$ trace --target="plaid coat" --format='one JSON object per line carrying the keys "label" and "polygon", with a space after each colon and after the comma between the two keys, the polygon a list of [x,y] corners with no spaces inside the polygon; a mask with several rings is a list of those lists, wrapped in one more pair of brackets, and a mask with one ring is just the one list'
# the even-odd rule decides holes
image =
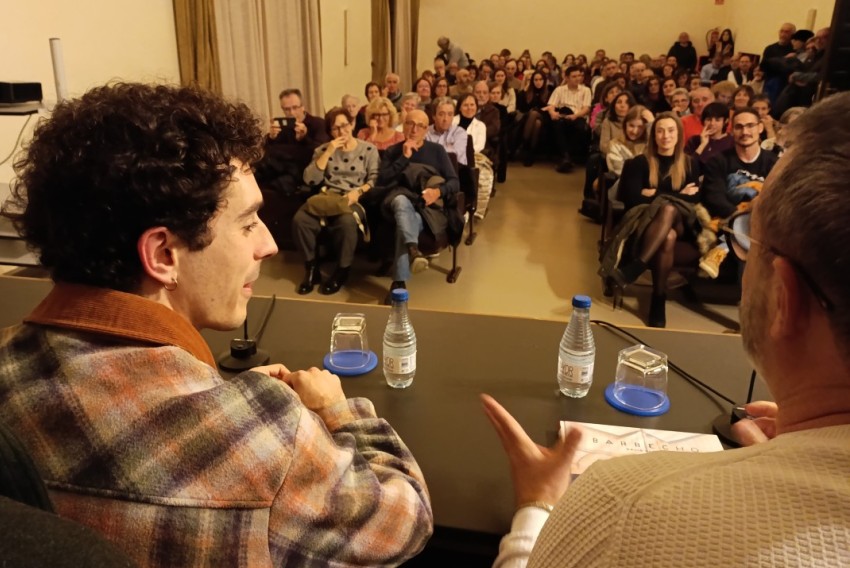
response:
{"label": "plaid coat", "polygon": [[366,399],[349,399],[319,415],[307,410],[287,384],[250,371],[224,381],[203,338],[188,322],[168,308],[132,294],[59,283],[23,324],[0,332],[0,417],[29,448],[59,514],[95,529],[129,553],[141,566],[336,566],[397,564],[421,550],[431,533],[433,521],[428,494],[421,471],[406,446]]}

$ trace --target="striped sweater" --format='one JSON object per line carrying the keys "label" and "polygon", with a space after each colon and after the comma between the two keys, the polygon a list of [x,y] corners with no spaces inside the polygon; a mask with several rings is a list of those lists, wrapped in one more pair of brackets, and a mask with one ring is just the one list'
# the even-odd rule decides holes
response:
{"label": "striped sweater", "polygon": [[0,416],[30,450],[59,514],[95,529],[129,553],[141,566],[340,566],[397,564],[420,551],[431,533],[433,521],[428,494],[421,471],[403,442],[366,399],[348,399],[319,416],[306,409],[289,386],[260,373],[246,372],[226,381],[217,373],[211,353],[198,332],[170,309],[135,295],[60,283],[23,323],[0,333]]}

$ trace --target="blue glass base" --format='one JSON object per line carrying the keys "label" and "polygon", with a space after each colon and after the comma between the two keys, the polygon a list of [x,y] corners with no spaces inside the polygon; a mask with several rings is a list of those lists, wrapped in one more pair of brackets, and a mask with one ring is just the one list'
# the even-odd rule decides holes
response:
{"label": "blue glass base", "polygon": [[338,366],[330,363],[330,353],[326,354],[323,360],[323,364],[326,369],[340,376],[358,376],[369,372],[376,368],[378,361],[376,354],[370,350],[368,352],[365,364],[361,364],[363,357],[363,351],[344,351],[336,353],[334,358],[338,362]]}
{"label": "blue glass base", "polygon": [[666,393],[638,386],[623,386],[616,397],[614,390],[616,383],[612,383],[605,390],[605,399],[612,406],[620,411],[639,416],[656,416],[661,415],[669,411],[670,407],[669,399]]}

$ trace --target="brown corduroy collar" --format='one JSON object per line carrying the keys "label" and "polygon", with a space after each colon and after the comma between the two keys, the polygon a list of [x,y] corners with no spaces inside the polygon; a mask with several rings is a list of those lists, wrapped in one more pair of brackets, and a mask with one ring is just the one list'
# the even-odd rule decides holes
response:
{"label": "brown corduroy collar", "polygon": [[57,282],[47,296],[24,321],[30,323],[67,328],[126,338],[161,345],[171,345],[184,349],[201,361],[215,368],[215,360],[206,342],[197,330],[184,318],[166,306],[137,295],[104,288]]}

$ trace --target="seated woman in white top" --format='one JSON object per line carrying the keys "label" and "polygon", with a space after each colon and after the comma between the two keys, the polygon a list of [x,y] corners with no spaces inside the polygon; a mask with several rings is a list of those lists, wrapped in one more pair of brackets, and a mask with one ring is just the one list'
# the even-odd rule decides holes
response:
{"label": "seated woman in white top", "polygon": [[483,219],[486,212],[493,186],[494,178],[492,163],[482,152],[485,147],[487,139],[486,134],[486,127],[483,122],[475,117],[478,111],[478,102],[472,93],[461,96],[458,102],[458,113],[454,116],[452,123],[465,129],[472,138],[473,146],[475,153],[475,165],[479,170],[479,183],[477,205],[475,214],[476,218]]}
{"label": "seated woman in white top", "polygon": [[647,126],[650,122],[646,107],[639,105],[634,105],[625,116],[622,135],[611,141],[606,160],[609,171],[619,176],[622,172],[625,161],[643,153],[647,143]]}
{"label": "seated woman in white top", "polygon": [[516,93],[514,89],[510,87],[507,81],[507,72],[503,69],[496,69],[494,76],[494,82],[500,86],[502,91],[502,98],[498,101],[494,101],[506,108],[508,113],[514,113],[516,110]]}

